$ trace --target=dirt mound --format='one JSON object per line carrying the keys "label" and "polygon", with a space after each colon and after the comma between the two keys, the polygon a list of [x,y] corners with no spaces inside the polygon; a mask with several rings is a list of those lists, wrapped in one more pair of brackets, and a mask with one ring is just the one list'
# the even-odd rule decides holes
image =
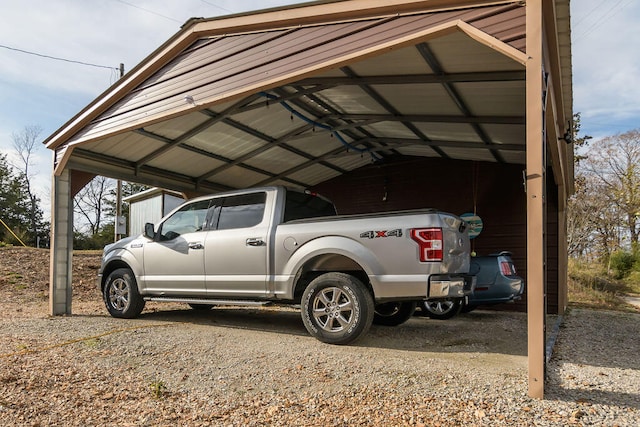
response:
{"label": "dirt mound", "polygon": [[[24,247],[1,247],[0,252],[0,290],[5,301],[41,301],[49,298],[49,271],[50,265],[49,250]],[[99,299],[99,294],[96,288],[95,283],[101,260],[101,251],[83,251],[74,252],[72,278],[73,300],[84,301]]]}

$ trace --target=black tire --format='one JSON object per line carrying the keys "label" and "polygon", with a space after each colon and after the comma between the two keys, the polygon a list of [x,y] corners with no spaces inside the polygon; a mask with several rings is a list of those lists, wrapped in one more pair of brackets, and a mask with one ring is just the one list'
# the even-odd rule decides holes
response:
{"label": "black tire", "polygon": [[388,326],[396,326],[402,324],[412,317],[415,311],[417,303],[414,301],[401,301],[399,302],[388,302],[375,305],[375,309],[373,321],[374,324]]}
{"label": "black tire", "polygon": [[108,311],[112,317],[121,318],[135,318],[141,313],[145,305],[144,299],[140,296],[134,274],[129,268],[121,268],[115,270],[108,275],[103,291],[103,300]]}
{"label": "black tire", "polygon": [[461,311],[463,299],[459,298],[454,299],[424,301],[422,301],[421,308],[428,317],[435,319],[444,320],[449,319],[457,315]]}
{"label": "black tire", "polygon": [[470,304],[464,304],[460,312],[463,313],[468,313],[478,308],[478,305]]}
{"label": "black tire", "polygon": [[214,305],[212,304],[188,304],[193,310],[200,311],[207,311],[212,309]]}
{"label": "black tire", "polygon": [[353,276],[342,273],[332,272],[323,274],[310,282],[303,294],[301,304],[301,314],[304,325],[310,334],[320,341],[331,344],[348,344],[358,339],[368,331],[372,323],[374,314],[374,305],[373,296],[362,282]]}

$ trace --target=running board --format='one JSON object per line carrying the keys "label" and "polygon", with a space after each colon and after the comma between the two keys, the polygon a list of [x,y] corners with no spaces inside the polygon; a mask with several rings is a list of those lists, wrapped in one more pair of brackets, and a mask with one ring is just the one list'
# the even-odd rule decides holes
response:
{"label": "running board", "polygon": [[221,305],[248,306],[265,306],[272,303],[269,301],[235,300],[213,299],[184,298],[162,297],[144,297],[144,301],[167,302],[173,302],[191,304]]}

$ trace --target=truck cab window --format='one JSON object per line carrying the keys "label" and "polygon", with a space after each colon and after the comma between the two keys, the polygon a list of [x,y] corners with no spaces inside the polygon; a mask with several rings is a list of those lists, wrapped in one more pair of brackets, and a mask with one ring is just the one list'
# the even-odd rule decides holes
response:
{"label": "truck cab window", "polygon": [[284,219],[283,222],[293,221],[291,220],[329,216],[336,216],[336,211],[334,205],[325,199],[312,193],[296,191],[287,189],[286,196]]}
{"label": "truck cab window", "polygon": [[172,215],[162,224],[159,238],[160,242],[174,239],[183,234],[200,231],[206,228],[207,210],[208,212],[210,201],[206,200],[186,205]]}
{"label": "truck cab window", "polygon": [[219,230],[239,228],[245,228],[254,226],[262,222],[265,210],[266,193],[261,192],[246,195],[232,196],[225,198],[223,205],[221,209],[217,227]]}

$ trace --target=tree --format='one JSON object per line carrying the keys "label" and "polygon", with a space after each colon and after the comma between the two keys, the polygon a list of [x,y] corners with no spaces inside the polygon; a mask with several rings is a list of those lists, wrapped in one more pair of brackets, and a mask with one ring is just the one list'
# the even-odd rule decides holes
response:
{"label": "tree", "polygon": [[13,146],[20,160],[20,165],[16,167],[20,171],[23,188],[29,203],[28,213],[29,217],[29,227],[30,241],[35,244],[37,241],[37,236],[42,235],[47,227],[43,220],[43,213],[40,207],[40,200],[33,190],[32,181],[33,176],[32,173],[32,157],[37,147],[37,143],[42,130],[41,126],[32,125],[28,125],[19,133],[12,133],[11,137],[13,142]]}
{"label": "tree", "polygon": [[600,197],[608,202],[612,210],[616,209],[619,216],[618,225],[624,229],[626,236],[633,247],[638,246],[640,230],[640,128],[620,134],[603,138],[591,144],[588,156],[584,161],[584,172],[592,175],[597,183]]}
{"label": "tree", "polygon": [[[22,239],[25,237],[29,224],[29,209],[30,203],[23,189],[23,183],[20,178],[15,176],[12,168],[9,164],[6,155],[0,155],[0,219],[17,235]],[[0,225],[0,240],[7,242],[12,242],[15,240],[11,233],[3,226]]]}
{"label": "tree", "polygon": [[114,185],[114,180],[101,176],[97,176],[79,192],[74,199],[74,210],[81,218],[82,225],[88,227],[88,233],[92,236],[97,235],[100,231],[104,221],[108,220],[109,214],[107,211],[108,201],[108,197]]}

